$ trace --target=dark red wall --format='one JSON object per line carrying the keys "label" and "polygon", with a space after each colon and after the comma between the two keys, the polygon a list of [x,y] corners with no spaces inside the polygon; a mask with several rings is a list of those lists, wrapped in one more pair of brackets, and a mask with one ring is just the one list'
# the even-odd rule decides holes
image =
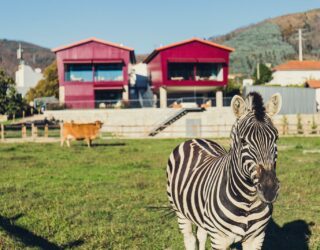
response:
{"label": "dark red wall", "polygon": [[[230,51],[220,48],[208,45],[197,41],[192,42],[188,43],[165,49],[166,50],[159,51],[157,55],[148,63],[148,70],[152,76],[152,84],[154,89],[157,90],[161,86],[223,86],[227,84],[228,79],[228,75],[229,55]],[[226,62],[223,65],[223,81],[194,81],[190,80],[186,81],[173,81],[167,79],[168,70],[167,65],[168,60],[173,58],[217,58],[222,59]]]}

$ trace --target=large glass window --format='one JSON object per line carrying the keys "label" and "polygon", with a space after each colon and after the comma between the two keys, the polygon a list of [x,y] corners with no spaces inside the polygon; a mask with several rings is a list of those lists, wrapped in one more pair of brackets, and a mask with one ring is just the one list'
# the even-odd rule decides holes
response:
{"label": "large glass window", "polygon": [[171,80],[194,80],[194,64],[192,63],[168,63],[168,79]]}
{"label": "large glass window", "polygon": [[181,80],[185,80],[208,81],[222,81],[222,65],[218,63],[182,63],[178,62],[180,63],[168,63],[168,80],[173,80],[177,81]]}
{"label": "large glass window", "polygon": [[67,66],[66,64],[65,80],[68,81],[79,81],[83,82],[88,81],[92,81],[93,79],[92,65],[90,64],[68,64]]}
{"label": "large glass window", "polygon": [[115,63],[111,64],[95,64],[95,81],[123,81],[123,69],[122,71],[123,65],[120,63]]}
{"label": "large glass window", "polygon": [[197,64],[196,65],[196,80],[203,81],[213,80],[217,80],[218,78],[219,69],[220,69],[219,65],[214,63],[199,63]]}

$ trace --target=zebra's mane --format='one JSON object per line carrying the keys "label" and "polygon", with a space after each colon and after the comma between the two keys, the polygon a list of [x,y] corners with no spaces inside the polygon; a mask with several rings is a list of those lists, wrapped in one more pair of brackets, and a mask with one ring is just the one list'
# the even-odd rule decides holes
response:
{"label": "zebra's mane", "polygon": [[265,108],[263,103],[263,99],[261,95],[259,93],[255,92],[250,92],[247,97],[252,97],[252,108],[254,112],[255,118],[259,121],[264,121],[265,114]]}

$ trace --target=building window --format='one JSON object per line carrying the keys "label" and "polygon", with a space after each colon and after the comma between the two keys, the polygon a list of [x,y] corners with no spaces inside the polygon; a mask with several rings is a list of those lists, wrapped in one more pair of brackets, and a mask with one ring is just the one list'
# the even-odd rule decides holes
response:
{"label": "building window", "polygon": [[168,80],[173,80],[177,81],[182,80],[209,81],[223,81],[223,69],[222,64],[218,63],[183,63],[178,62],[180,63],[168,63]]}
{"label": "building window", "polygon": [[65,80],[68,81],[76,81],[85,82],[92,81],[93,79],[92,65],[90,64],[68,64],[66,65],[65,76]]}
{"label": "building window", "polygon": [[168,63],[168,79],[171,80],[194,80],[194,64],[192,63]]}
{"label": "building window", "polygon": [[219,66],[218,64],[212,63],[199,63],[197,64],[196,65],[196,80],[203,81],[214,80],[218,80]]}
{"label": "building window", "polygon": [[123,64],[119,63],[111,63],[109,64],[95,64],[95,68],[94,66],[95,72],[95,81],[123,81]]}

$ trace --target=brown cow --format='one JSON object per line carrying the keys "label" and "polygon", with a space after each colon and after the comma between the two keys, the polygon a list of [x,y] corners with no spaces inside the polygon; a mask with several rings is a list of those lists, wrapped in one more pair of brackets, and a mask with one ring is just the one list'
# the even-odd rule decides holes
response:
{"label": "brown cow", "polygon": [[62,127],[61,140],[61,146],[65,145],[64,144],[64,141],[66,141],[68,147],[70,147],[70,142],[72,139],[75,140],[86,140],[88,147],[90,147],[92,142],[92,140],[96,139],[97,135],[98,135],[103,123],[99,121],[97,121],[94,123],[74,123],[73,121],[70,123],[64,123]]}

